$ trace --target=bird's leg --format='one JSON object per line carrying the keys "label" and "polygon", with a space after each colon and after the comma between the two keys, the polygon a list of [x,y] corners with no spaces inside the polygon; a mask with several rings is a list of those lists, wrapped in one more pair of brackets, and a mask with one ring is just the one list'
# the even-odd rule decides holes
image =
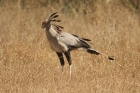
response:
{"label": "bird's leg", "polygon": [[62,68],[62,76],[64,72],[64,63],[63,54],[60,52],[56,52],[59,58]]}
{"label": "bird's leg", "polygon": [[70,74],[70,78],[71,76],[71,71],[72,65],[68,65],[70,66],[69,68]]}
{"label": "bird's leg", "polygon": [[64,65],[62,65],[62,76],[64,72]]}
{"label": "bird's leg", "polygon": [[64,53],[70,66],[69,70],[70,74],[71,77],[71,58],[70,51],[68,51],[64,52]]}

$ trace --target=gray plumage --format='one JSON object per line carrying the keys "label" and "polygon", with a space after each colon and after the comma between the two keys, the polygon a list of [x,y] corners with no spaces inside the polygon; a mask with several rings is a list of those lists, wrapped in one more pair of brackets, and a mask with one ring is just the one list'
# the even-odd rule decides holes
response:
{"label": "gray plumage", "polygon": [[83,38],[79,38],[78,36],[65,32],[62,31],[63,27],[58,25],[53,24],[50,22],[58,22],[62,21],[60,20],[55,19],[58,17],[57,13],[53,13],[49,18],[47,21],[42,22],[42,28],[46,28],[46,35],[51,49],[56,52],[59,58],[62,68],[62,73],[63,71],[64,63],[63,54],[63,52],[66,57],[69,63],[70,67],[70,76],[71,74],[71,60],[70,51],[76,49],[82,48],[82,49],[87,51],[89,53],[99,55],[99,54],[104,55],[108,57],[108,59],[113,60],[114,60],[114,59],[104,54],[98,52],[91,48],[89,44],[88,46],[87,42],[91,40]]}

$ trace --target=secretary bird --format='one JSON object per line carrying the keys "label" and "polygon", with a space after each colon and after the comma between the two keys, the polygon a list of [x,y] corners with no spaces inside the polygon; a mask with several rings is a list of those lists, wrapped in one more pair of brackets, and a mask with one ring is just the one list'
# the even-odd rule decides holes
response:
{"label": "secretary bird", "polygon": [[60,15],[57,15],[57,12],[51,15],[47,21],[43,21],[42,24],[42,28],[46,28],[46,35],[51,49],[56,52],[56,53],[59,58],[62,68],[62,75],[64,71],[64,63],[63,54],[64,54],[68,62],[70,67],[69,69],[70,77],[71,75],[71,66],[72,62],[71,58],[70,51],[77,49],[82,49],[87,51],[88,53],[98,55],[102,55],[106,56],[109,60],[113,60],[115,59],[102,53],[98,52],[92,48],[86,43],[91,40],[84,38],[80,38],[77,36],[66,32],[62,32],[63,27],[58,25],[52,24],[52,22],[59,22],[62,20],[55,19]]}

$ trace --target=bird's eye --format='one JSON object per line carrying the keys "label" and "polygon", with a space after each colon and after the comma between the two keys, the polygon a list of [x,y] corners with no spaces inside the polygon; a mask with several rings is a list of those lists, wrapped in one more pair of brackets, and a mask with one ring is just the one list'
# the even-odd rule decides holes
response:
{"label": "bird's eye", "polygon": [[42,28],[45,28],[47,26],[47,22],[45,21],[46,22],[42,22]]}

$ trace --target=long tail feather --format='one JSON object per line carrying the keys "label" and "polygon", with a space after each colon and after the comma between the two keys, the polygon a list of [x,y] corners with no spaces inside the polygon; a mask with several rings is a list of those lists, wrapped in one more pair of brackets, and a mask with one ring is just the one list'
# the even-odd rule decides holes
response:
{"label": "long tail feather", "polygon": [[114,60],[114,58],[105,54],[101,53],[100,54],[104,56],[105,56],[110,60]]}
{"label": "long tail feather", "polygon": [[114,58],[105,54],[98,52],[91,48],[88,48],[87,51],[89,53],[99,55],[99,54],[105,56],[110,60],[114,60]]}
{"label": "long tail feather", "polygon": [[88,48],[87,52],[93,54],[99,55],[100,53],[91,48]]}

